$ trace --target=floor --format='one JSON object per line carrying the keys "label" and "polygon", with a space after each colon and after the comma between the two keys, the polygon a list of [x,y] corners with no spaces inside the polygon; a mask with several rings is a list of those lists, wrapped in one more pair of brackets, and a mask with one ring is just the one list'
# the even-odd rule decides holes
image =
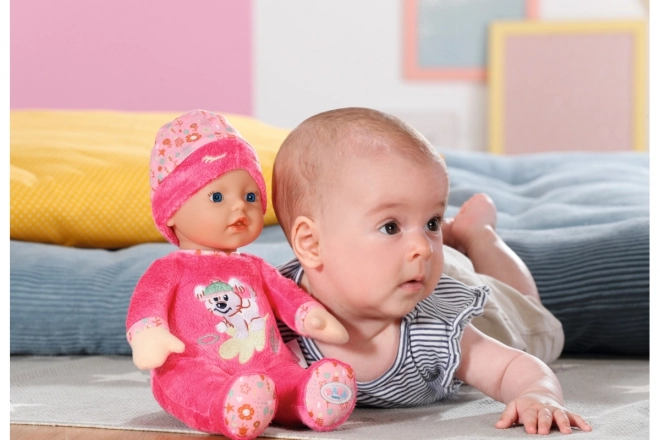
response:
{"label": "floor", "polygon": [[[11,440],[33,440],[37,439],[60,440],[112,440],[116,439],[127,440],[199,440],[209,437],[205,435],[139,431],[131,431],[110,429],[88,428],[82,428],[51,426],[28,425],[10,424],[10,436]],[[225,437],[216,436],[220,439]]]}

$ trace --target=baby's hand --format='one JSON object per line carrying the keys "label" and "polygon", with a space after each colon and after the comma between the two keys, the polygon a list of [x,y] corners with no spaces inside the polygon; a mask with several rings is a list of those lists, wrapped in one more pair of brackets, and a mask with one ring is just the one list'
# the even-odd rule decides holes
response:
{"label": "baby's hand", "polygon": [[144,330],[134,335],[130,343],[132,350],[134,363],[139,369],[146,370],[160,367],[165,361],[171,352],[180,353],[184,351],[185,347],[184,343],[179,339],[173,335],[166,329],[162,327],[152,327]]}
{"label": "baby's hand", "polygon": [[592,430],[591,426],[579,416],[568,411],[561,405],[552,398],[542,394],[530,394],[523,395],[512,401],[508,404],[502,414],[500,419],[495,425],[496,428],[509,428],[515,423],[524,425],[525,429],[528,434],[549,434],[550,429],[553,425],[557,426],[561,433],[566,434],[572,433],[572,426],[578,427],[583,431],[588,432]]}
{"label": "baby's hand", "polygon": [[349,339],[347,331],[344,327],[335,317],[322,307],[313,307],[308,313],[304,322],[304,331],[310,338],[331,344],[345,344]]}

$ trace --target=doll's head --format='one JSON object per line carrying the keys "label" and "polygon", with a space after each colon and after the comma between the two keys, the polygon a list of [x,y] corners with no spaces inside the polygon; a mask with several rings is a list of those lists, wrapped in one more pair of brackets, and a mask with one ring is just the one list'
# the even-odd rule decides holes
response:
{"label": "doll's head", "polygon": [[[255,200],[249,195],[250,203],[259,203],[262,224],[267,205],[266,187],[257,156],[255,151],[226,120],[223,116],[202,110],[194,110],[178,117],[173,121],[164,125],[158,132],[151,154],[150,169],[151,196],[152,214],[157,227],[167,240],[176,245],[180,245],[179,240],[170,224],[171,220],[184,204],[204,188],[224,175],[234,182],[234,177],[239,176],[238,182],[247,185],[251,183],[255,185]],[[223,195],[211,190],[208,195],[211,204]],[[239,179],[241,174],[235,170],[243,170],[252,179]]]}

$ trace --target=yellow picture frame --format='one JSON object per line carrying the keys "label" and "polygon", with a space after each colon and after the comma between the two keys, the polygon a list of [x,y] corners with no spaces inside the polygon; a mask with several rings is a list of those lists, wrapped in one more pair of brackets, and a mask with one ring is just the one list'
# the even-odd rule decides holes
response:
{"label": "yellow picture frame", "polygon": [[[633,102],[624,104],[630,107],[630,143],[627,149],[641,151],[648,150],[648,23],[643,20],[627,21],[577,21],[529,22],[525,21],[505,22],[494,22],[489,29],[488,94],[488,151],[498,154],[509,154],[505,137],[507,125],[507,99],[514,91],[510,81],[507,89],[508,60],[512,55],[511,41],[518,37],[556,36],[625,35],[632,39],[632,52],[629,57],[632,61],[630,68],[632,80],[629,91],[625,91]],[[601,71],[606,72],[608,66],[602,66]],[[558,70],[567,67],[558,65]],[[535,152],[532,145],[529,152]]]}

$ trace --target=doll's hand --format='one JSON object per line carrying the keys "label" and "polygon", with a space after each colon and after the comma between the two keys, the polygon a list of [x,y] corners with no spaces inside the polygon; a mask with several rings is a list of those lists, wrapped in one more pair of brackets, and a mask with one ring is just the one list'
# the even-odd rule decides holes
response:
{"label": "doll's hand", "polygon": [[549,434],[550,429],[553,425],[557,426],[561,433],[566,434],[572,433],[572,426],[577,427],[586,432],[591,431],[592,427],[578,415],[568,411],[555,400],[544,395],[530,394],[525,394],[510,402],[506,407],[499,420],[495,425],[496,428],[510,428],[515,422],[524,425],[525,429],[528,434]]}
{"label": "doll's hand", "polygon": [[180,353],[184,351],[185,347],[184,343],[179,339],[173,335],[166,329],[162,327],[153,327],[142,331],[134,335],[130,344],[133,352],[133,362],[139,369],[146,370],[160,367],[165,361],[171,352]]}
{"label": "doll's hand", "polygon": [[308,313],[304,322],[304,331],[310,338],[331,344],[345,344],[349,339],[347,331],[341,323],[331,314],[323,308],[319,307],[313,307]]}

